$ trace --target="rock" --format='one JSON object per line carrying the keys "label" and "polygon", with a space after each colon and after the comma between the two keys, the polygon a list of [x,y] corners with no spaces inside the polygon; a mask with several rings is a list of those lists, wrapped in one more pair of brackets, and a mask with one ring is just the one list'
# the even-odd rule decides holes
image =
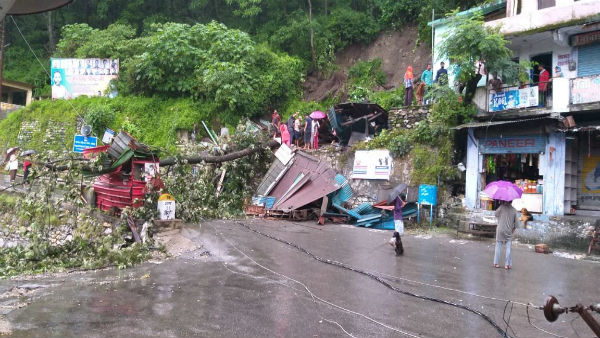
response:
{"label": "rock", "polygon": [[112,228],[107,228],[104,230],[104,234],[108,234],[107,235],[112,233]]}

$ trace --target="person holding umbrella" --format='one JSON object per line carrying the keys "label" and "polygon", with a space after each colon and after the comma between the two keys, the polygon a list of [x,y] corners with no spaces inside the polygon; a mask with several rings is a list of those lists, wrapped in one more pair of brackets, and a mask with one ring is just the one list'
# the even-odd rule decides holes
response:
{"label": "person holding umbrella", "polygon": [[7,151],[5,161],[8,159],[5,169],[9,171],[10,179],[10,183],[12,184],[15,180],[18,167],[18,147],[13,147],[15,148],[11,148]]}
{"label": "person holding umbrella", "polygon": [[505,269],[509,270],[512,266],[511,248],[513,236],[520,219],[518,211],[509,203],[513,200],[520,198],[522,194],[522,190],[517,186],[511,182],[505,181],[496,181],[487,185],[484,191],[487,195],[494,199],[501,201],[500,205],[495,212],[495,216],[497,220],[496,235],[496,241],[494,259],[493,263],[495,268],[499,268],[499,262],[503,244],[506,245],[505,256]]}

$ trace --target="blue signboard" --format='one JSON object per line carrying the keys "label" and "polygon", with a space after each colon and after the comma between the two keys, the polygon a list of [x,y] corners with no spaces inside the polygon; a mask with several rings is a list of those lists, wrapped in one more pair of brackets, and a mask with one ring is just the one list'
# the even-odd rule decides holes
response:
{"label": "blue signboard", "polygon": [[542,135],[534,135],[530,136],[521,136],[497,137],[491,137],[479,139],[479,152],[482,154],[502,154],[513,153],[517,154],[534,153],[540,153],[545,151],[546,141],[546,137]]}
{"label": "blue signboard", "polygon": [[419,204],[422,204],[434,206],[437,205],[437,186],[433,185],[420,184],[419,189],[419,193],[418,200]]}
{"label": "blue signboard", "polygon": [[76,134],[74,137],[73,147],[73,151],[79,153],[83,153],[84,148],[85,149],[92,148],[97,146],[97,138],[92,136],[85,137],[85,136]]}
{"label": "blue signboard", "polygon": [[523,108],[537,106],[539,97],[538,92],[538,86],[519,89],[513,89],[490,94],[489,111],[500,111],[510,109]]}

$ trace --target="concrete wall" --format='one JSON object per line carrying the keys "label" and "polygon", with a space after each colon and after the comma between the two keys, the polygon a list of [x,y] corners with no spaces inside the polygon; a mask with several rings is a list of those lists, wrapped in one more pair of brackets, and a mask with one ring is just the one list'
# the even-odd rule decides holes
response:
{"label": "concrete wall", "polygon": [[478,193],[480,189],[480,173],[482,169],[482,155],[479,154],[478,145],[478,141],[474,134],[473,128],[468,130],[467,149],[466,178],[465,187],[465,207],[471,210],[478,207]]}
{"label": "concrete wall", "polygon": [[540,165],[540,175],[543,175],[544,181],[544,214],[549,216],[564,215],[564,202],[565,180],[565,147],[566,141],[564,133],[551,133],[548,138],[548,143],[546,146],[546,150],[542,157]]}
{"label": "concrete wall", "polygon": [[600,5],[598,0],[556,0],[556,6],[539,10],[538,11],[537,0],[522,0],[521,14],[487,22],[486,25],[496,27],[500,27],[501,32],[505,34],[512,34],[537,29],[542,27],[589,17],[594,15],[600,13]]}

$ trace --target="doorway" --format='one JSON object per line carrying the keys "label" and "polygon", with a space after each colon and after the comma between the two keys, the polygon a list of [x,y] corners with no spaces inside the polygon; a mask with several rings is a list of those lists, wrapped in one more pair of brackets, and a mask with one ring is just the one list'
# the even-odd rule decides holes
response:
{"label": "doorway", "polygon": [[534,63],[532,71],[532,80],[535,85],[539,82],[539,75],[540,71],[538,70],[538,66],[539,64],[543,64],[546,70],[550,73],[552,73],[552,54],[551,52],[549,53],[545,53],[536,55],[531,57],[531,62]]}

